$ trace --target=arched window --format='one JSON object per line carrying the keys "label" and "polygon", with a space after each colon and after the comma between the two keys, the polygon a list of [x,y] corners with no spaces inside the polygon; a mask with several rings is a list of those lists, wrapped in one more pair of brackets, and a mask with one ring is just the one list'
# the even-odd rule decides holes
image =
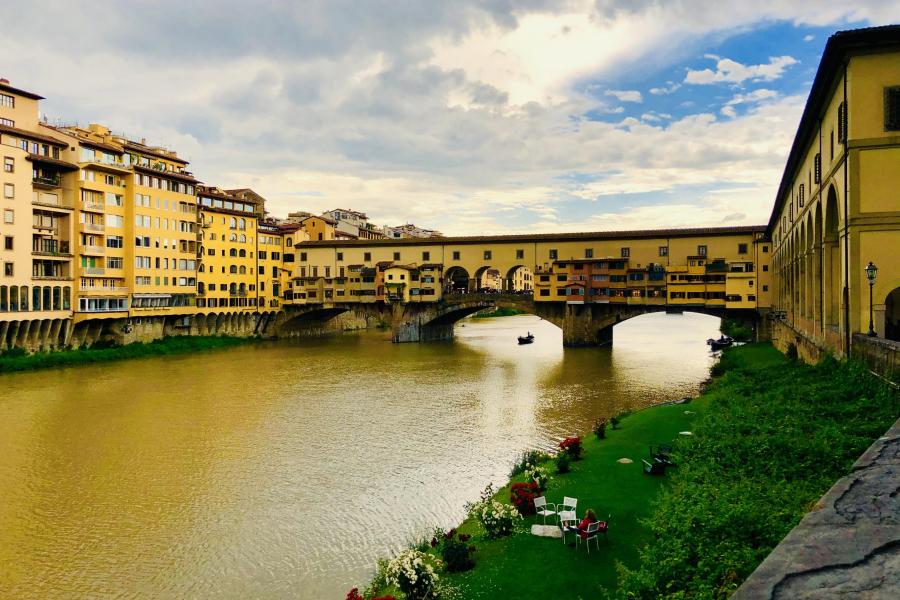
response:
{"label": "arched window", "polygon": [[229,238],[229,241],[237,241],[237,235],[233,233],[232,233]]}
{"label": "arched window", "polygon": [[230,227],[234,229],[235,228],[237,227],[237,220],[235,217],[231,217],[230,220]]}
{"label": "arched window", "polygon": [[231,274],[236,274],[237,272],[237,268],[235,265],[231,265],[229,269]]}
{"label": "arched window", "polygon": [[18,312],[19,308],[19,286],[10,286],[10,292],[9,297],[10,311]]}
{"label": "arched window", "polygon": [[241,257],[246,257],[246,252],[244,249],[240,249],[238,253],[238,256]]}
{"label": "arched window", "polygon": [[229,251],[229,256],[234,257],[238,256],[237,255],[237,253],[236,249],[232,248]]}
{"label": "arched window", "polygon": [[41,310],[41,286],[34,286],[32,289],[32,310],[37,311]]}
{"label": "arched window", "polygon": [[247,242],[246,241],[246,237],[245,234],[240,234],[239,237],[239,241],[243,243]]}
{"label": "arched window", "polygon": [[244,218],[240,218],[239,227],[242,230],[246,229],[246,221]]}
{"label": "arched window", "polygon": [[288,237],[286,241],[286,246],[292,246],[292,238]]}
{"label": "arched window", "polygon": [[244,266],[240,266],[239,269],[239,273],[242,274],[246,274],[246,267]]}
{"label": "arched window", "polygon": [[229,287],[229,292],[233,294],[237,292],[237,286],[235,283],[231,283]]}
{"label": "arched window", "polygon": [[201,264],[199,267],[199,272],[203,273],[204,271],[205,273],[205,265]]}
{"label": "arched window", "polygon": [[20,311],[29,311],[29,306],[28,308],[29,300],[28,287],[23,285],[20,289]]}

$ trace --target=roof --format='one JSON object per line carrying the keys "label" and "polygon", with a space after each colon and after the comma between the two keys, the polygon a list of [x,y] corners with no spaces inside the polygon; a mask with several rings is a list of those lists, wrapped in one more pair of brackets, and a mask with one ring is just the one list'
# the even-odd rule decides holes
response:
{"label": "roof", "polygon": [[41,100],[45,98],[37,94],[20,89],[12,86],[7,83],[0,83],[0,91],[15,94],[32,99],[37,100]]}
{"label": "roof", "polygon": [[3,132],[22,137],[46,143],[60,147],[68,147],[67,143],[59,139],[10,126],[0,125],[0,132]]}
{"label": "roof", "polygon": [[159,149],[154,148],[132,141],[128,141],[124,145],[125,149],[134,151],[138,153],[153,156],[165,160],[187,165],[189,161],[167,153],[165,153]]}
{"label": "roof", "polygon": [[50,164],[65,170],[73,171],[78,170],[78,166],[68,162],[50,157],[38,155],[30,153],[26,156],[26,160],[48,164]]}
{"label": "roof", "polygon": [[140,165],[132,165],[134,169],[146,172],[161,177],[166,177],[178,179],[191,183],[199,183],[199,180],[195,179],[193,176],[186,173],[180,173],[166,170],[164,171],[147,166]]}
{"label": "roof", "polygon": [[313,219],[314,218],[319,219],[329,224],[333,225],[337,224],[337,221],[328,217],[320,215],[310,215],[301,219],[298,223],[302,223],[309,219]]}
{"label": "roof", "polygon": [[306,241],[298,243],[297,247],[366,247],[420,245],[463,245],[510,242],[536,243],[541,242],[592,240],[639,239],[666,237],[671,238],[704,236],[709,237],[748,234],[759,234],[765,232],[765,226],[761,225],[745,226],[698,228],[619,231],[566,233],[496,235],[490,236],[473,236],[430,238],[393,238],[381,239]]}
{"label": "roof", "polygon": [[833,85],[840,75],[840,69],[850,54],[858,51],[889,47],[900,49],[900,25],[883,26],[842,31],[835,33],[828,39],[805,107],[787,161],[767,228],[767,233],[771,234],[772,230],[776,224],[795,172],[802,161],[809,141],[816,134],[819,120],[829,100]]}

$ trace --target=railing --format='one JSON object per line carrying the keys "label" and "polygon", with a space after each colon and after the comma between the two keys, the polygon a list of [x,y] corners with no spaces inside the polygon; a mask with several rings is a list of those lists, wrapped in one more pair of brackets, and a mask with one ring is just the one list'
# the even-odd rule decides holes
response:
{"label": "railing", "polygon": [[232,297],[245,297],[247,296],[247,292],[235,291],[237,292],[229,292],[229,296]]}
{"label": "railing", "polygon": [[80,245],[80,252],[83,254],[105,254],[106,248],[101,246],[87,245]]}
{"label": "railing", "polygon": [[87,231],[102,232],[105,230],[104,224],[98,223],[84,222],[86,223],[81,223],[82,227]]}
{"label": "railing", "polygon": [[58,227],[52,226],[47,226],[35,223],[33,223],[33,229],[35,229],[43,231],[48,232],[52,235],[56,236],[59,232]]}
{"label": "railing", "polygon": [[59,274],[56,275],[52,274],[33,274],[32,277],[33,280],[42,280],[65,281],[71,281],[72,278],[70,276]]}
{"label": "railing", "polygon": [[101,267],[82,267],[83,274],[88,275],[105,275],[105,268]]}
{"label": "railing", "polygon": [[61,200],[57,198],[55,201],[47,201],[43,200],[40,196],[36,194],[32,199],[32,204],[42,206],[56,208],[73,209],[71,202],[65,200]]}
{"label": "railing", "polygon": [[105,209],[105,204],[87,200],[82,200],[82,209],[87,210],[103,212]]}
{"label": "railing", "polygon": [[129,291],[127,287],[119,286],[79,286],[79,291],[84,292],[114,293],[126,293]]}
{"label": "railing", "polygon": [[53,188],[60,187],[61,183],[61,178],[58,176],[54,177],[38,176],[33,176],[33,184],[40,186],[51,187]]}

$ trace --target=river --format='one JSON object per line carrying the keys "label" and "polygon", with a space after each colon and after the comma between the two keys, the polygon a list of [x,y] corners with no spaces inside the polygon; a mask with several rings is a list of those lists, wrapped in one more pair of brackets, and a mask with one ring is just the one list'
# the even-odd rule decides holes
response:
{"label": "river", "polygon": [[[560,329],[531,315],[463,321],[453,342],[394,345],[384,332],[370,331],[321,339],[267,342],[216,352],[4,375],[0,380],[0,598],[343,598],[349,587],[366,584],[376,560],[437,525],[450,526],[464,517],[464,507],[488,482],[503,483],[513,460],[524,448],[551,447],[564,435],[589,431],[594,419],[694,394],[713,363],[704,340],[717,334],[718,319],[696,314],[653,314],[617,325],[612,348],[562,349]],[[530,329],[536,336],[535,344],[518,347],[514,337]]]}

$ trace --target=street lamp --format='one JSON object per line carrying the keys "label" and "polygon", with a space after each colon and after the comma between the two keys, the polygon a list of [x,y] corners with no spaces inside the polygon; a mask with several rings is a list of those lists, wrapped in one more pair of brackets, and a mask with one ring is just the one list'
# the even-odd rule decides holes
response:
{"label": "street lamp", "polygon": [[866,275],[870,288],[870,316],[868,336],[871,337],[877,337],[877,334],[874,329],[873,324],[873,287],[876,279],[877,271],[877,267],[870,261],[865,269]]}

